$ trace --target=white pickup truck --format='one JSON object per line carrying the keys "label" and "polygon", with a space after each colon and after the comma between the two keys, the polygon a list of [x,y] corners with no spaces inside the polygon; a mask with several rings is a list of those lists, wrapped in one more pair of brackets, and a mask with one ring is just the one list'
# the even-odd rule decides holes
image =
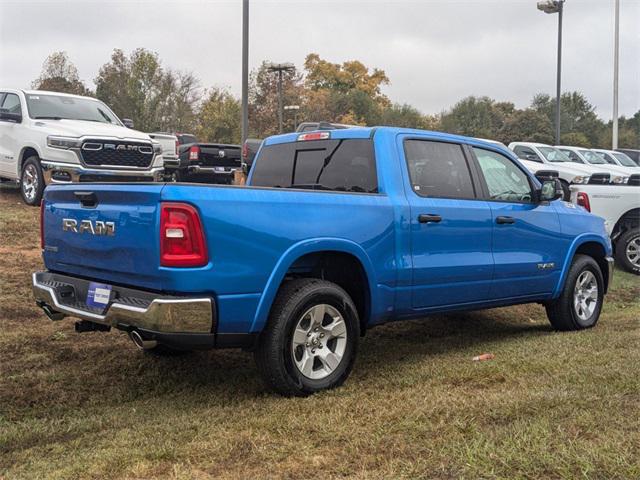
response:
{"label": "white pickup truck", "polygon": [[574,185],[570,187],[572,201],[588,210],[592,213],[605,219],[605,227],[611,237],[618,265],[624,269],[640,276],[640,175],[631,175],[628,185]]}
{"label": "white pickup truck", "polygon": [[23,201],[32,206],[39,205],[45,185],[51,183],[88,182],[95,181],[160,181],[163,173],[163,162],[161,146],[153,141],[147,134],[127,128],[105,104],[93,98],[43,91],[0,89],[0,179],[19,182]]}

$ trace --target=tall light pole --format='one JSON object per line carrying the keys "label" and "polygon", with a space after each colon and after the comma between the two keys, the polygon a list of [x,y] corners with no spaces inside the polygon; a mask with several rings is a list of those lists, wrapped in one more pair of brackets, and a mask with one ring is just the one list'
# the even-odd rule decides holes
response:
{"label": "tall light pole", "polygon": [[561,64],[562,42],[562,24],[564,0],[545,0],[541,1],[538,1],[537,6],[538,9],[548,14],[558,13],[558,34],[557,57],[557,74],[556,97],[555,126],[555,139],[556,145],[560,145],[560,112],[561,90]]}
{"label": "tall light pole", "polygon": [[243,0],[242,31],[242,104],[241,138],[241,143],[243,146],[245,141],[248,137],[248,57],[248,46],[249,24],[249,0]]}
{"label": "tall light pole", "polygon": [[267,65],[267,69],[270,71],[278,74],[278,109],[279,129],[279,133],[283,133],[283,95],[282,88],[283,72],[292,72],[295,70],[295,66],[291,63],[272,64]]}
{"label": "tall light pole", "polygon": [[298,112],[301,106],[297,105],[286,105],[288,106],[284,106],[284,110],[289,111],[294,111],[294,130],[298,129],[297,128],[297,122]]}
{"label": "tall light pole", "polygon": [[615,0],[615,5],[614,38],[614,67],[613,90],[613,120],[612,143],[612,149],[614,150],[618,148],[618,86],[619,64],[619,7],[620,9],[619,0]]}

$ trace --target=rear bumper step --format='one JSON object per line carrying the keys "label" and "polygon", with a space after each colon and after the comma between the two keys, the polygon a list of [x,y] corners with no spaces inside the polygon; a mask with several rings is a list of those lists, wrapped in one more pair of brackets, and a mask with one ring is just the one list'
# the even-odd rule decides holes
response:
{"label": "rear bumper step", "polygon": [[32,277],[33,291],[36,302],[52,320],[58,320],[68,316],[128,331],[136,329],[163,334],[200,334],[213,337],[216,329],[215,303],[208,297],[176,297],[122,287],[113,286],[109,304],[102,309],[89,306],[85,302],[91,281],[49,272],[35,272]]}

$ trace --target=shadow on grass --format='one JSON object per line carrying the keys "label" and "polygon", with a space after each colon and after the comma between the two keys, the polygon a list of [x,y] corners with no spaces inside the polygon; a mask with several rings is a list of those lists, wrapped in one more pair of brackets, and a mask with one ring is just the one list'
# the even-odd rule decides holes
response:
{"label": "shadow on grass", "polygon": [[[179,404],[203,401],[223,405],[240,402],[267,394],[255,370],[251,353],[238,350],[216,350],[171,357],[158,357],[137,351],[128,339],[121,335],[94,333],[78,335],[65,325],[64,338],[58,341],[59,335],[31,339],[21,346],[10,347],[6,353],[17,360],[4,381],[0,381],[0,400],[6,417],[16,419],[25,415],[48,416],[52,410],[95,405],[108,406],[130,401],[148,401],[164,395]],[[508,341],[517,337],[543,335],[550,332],[550,326],[522,321],[526,313],[519,314],[513,309],[432,316],[421,320],[392,323],[370,330],[361,343],[355,375],[364,371],[369,379],[380,369],[393,365],[396,369],[421,357],[448,354],[473,347],[480,353],[486,345],[496,341]]]}

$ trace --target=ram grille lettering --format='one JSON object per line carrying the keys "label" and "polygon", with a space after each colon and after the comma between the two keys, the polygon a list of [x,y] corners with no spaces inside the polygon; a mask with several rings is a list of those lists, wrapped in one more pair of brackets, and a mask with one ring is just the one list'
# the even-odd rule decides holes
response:
{"label": "ram grille lettering", "polygon": [[62,225],[63,231],[82,234],[87,233],[92,235],[105,236],[115,236],[115,222],[110,222],[100,221],[82,220],[79,224],[77,220],[73,219],[63,218]]}

